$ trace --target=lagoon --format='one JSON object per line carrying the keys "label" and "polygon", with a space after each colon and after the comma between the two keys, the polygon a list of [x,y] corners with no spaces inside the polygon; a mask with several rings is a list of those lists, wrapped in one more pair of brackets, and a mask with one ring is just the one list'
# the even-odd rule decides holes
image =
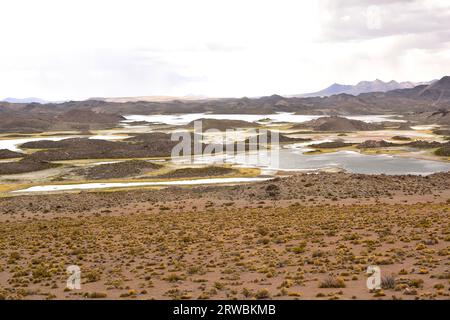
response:
{"label": "lagoon", "polygon": [[113,183],[93,183],[77,184],[55,185],[50,185],[36,186],[21,190],[12,191],[13,193],[44,192],[76,190],[95,189],[116,188],[120,187],[124,188],[129,187],[163,186],[190,185],[222,184],[244,183],[270,180],[270,178],[214,178],[210,179],[185,180],[169,181],[135,182]]}
{"label": "lagoon", "polygon": [[[216,114],[204,113],[182,114],[156,115],[124,115],[125,120],[121,122],[126,125],[135,122],[145,121],[151,123],[159,123],[171,125],[185,125],[195,120],[202,119],[235,120],[241,120],[249,122],[268,123],[281,123],[283,122],[298,123],[306,122],[312,120],[322,117],[326,117],[326,115],[297,115],[293,113],[289,113],[283,112],[284,113],[266,114]],[[344,116],[347,118],[372,123],[387,121],[394,122],[406,122],[403,120],[391,119],[395,116],[385,115],[357,115],[355,116]]]}
{"label": "lagoon", "polygon": [[[347,172],[363,174],[376,174],[399,175],[405,174],[420,175],[428,175],[433,173],[450,171],[450,162],[445,162],[410,158],[388,155],[368,155],[353,151],[341,151],[330,153],[305,155],[305,152],[310,150],[305,146],[300,146],[297,148],[286,148],[280,149],[273,153],[264,151],[260,151],[244,154],[221,154],[195,157],[195,163],[207,165],[225,163],[248,167],[255,167],[267,170],[296,171],[315,171],[323,169],[341,169]],[[187,159],[180,158],[173,161],[182,163]]]}

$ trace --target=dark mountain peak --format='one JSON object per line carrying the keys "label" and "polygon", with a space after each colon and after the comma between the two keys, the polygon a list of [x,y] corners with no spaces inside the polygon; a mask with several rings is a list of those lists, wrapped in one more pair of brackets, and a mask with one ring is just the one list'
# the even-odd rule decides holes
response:
{"label": "dark mountain peak", "polygon": [[421,91],[419,92],[419,96],[425,98],[427,98],[435,100],[438,102],[442,100],[443,99],[450,99],[450,76],[444,76],[444,77],[437,81],[436,81],[431,84],[427,86]]}
{"label": "dark mountain peak", "polygon": [[344,91],[349,89],[350,87],[351,89],[351,85],[347,85],[336,83],[334,83],[334,84],[330,86],[324,90],[322,91],[331,91],[336,93]]}
{"label": "dark mountain peak", "polygon": [[439,88],[441,89],[445,89],[449,90],[450,88],[450,76],[444,76],[439,80],[434,82],[427,87],[427,88],[431,88],[435,89]]}
{"label": "dark mountain peak", "polygon": [[276,103],[285,99],[285,98],[279,95],[276,94],[272,94],[274,95],[263,97],[262,97],[258,100],[265,102],[272,103]]}
{"label": "dark mountain peak", "polygon": [[441,86],[447,84],[447,85],[450,84],[450,76],[445,76],[440,79],[435,80],[429,83],[428,86],[428,87],[432,87]]}
{"label": "dark mountain peak", "polygon": [[278,99],[276,100],[283,99],[285,98],[277,94],[274,94],[269,97],[269,98],[274,99]]}
{"label": "dark mountain peak", "polygon": [[442,84],[449,85],[450,87],[450,76],[445,76],[433,84],[439,84],[444,85]]}
{"label": "dark mountain peak", "polygon": [[327,88],[334,88],[345,87],[346,85],[341,84],[337,83],[333,83],[332,85]]}
{"label": "dark mountain peak", "polygon": [[384,84],[384,82],[383,81],[379,79],[375,79],[374,81],[362,81],[358,82],[355,86],[352,87],[366,86],[378,84]]}

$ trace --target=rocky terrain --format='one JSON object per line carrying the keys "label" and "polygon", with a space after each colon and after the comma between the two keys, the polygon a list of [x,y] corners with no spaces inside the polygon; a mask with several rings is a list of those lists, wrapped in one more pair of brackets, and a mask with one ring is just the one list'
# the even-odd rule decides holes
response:
{"label": "rocky terrain", "polygon": [[74,130],[85,131],[97,129],[105,129],[115,127],[119,121],[124,119],[122,116],[109,113],[97,112],[91,110],[65,109],[54,108],[52,105],[30,104],[16,104],[0,103],[0,133],[8,132],[35,133],[47,131],[68,130]]}
{"label": "rocky terrain", "polygon": [[449,109],[442,108],[435,111],[426,111],[415,113],[411,115],[405,115],[406,118],[420,123],[436,124],[445,125],[450,125],[450,113]]}
{"label": "rocky terrain", "polygon": [[[254,136],[251,140],[250,138],[245,140],[245,143],[253,143],[256,141],[259,143],[267,142],[268,143],[275,142],[275,134],[272,138],[273,132],[270,130],[265,131],[267,132],[262,131],[258,131],[261,133],[256,137],[257,141]],[[313,140],[311,138],[293,137],[287,135],[279,132],[278,131],[276,137],[277,135],[278,142],[282,144],[285,143],[289,144],[290,143],[294,143],[309,142]]]}
{"label": "rocky terrain", "polygon": [[10,162],[2,163],[0,166],[0,175],[18,174],[31,172],[48,169],[53,168],[58,166],[58,165],[45,161],[33,159],[26,158],[19,161]]}
{"label": "rocky terrain", "polygon": [[410,141],[413,140],[409,137],[401,136],[394,136],[390,139],[398,141]]}
{"label": "rocky terrain", "polygon": [[171,135],[162,133],[149,133],[146,138],[142,135],[121,141],[112,141],[82,138],[75,138],[58,141],[34,141],[23,144],[21,148],[32,149],[46,149],[37,151],[27,156],[27,158],[32,159],[48,161],[83,159],[108,159],[131,158],[161,157],[170,156],[172,149],[178,142],[171,141]]}
{"label": "rocky terrain", "polygon": [[316,131],[329,132],[341,132],[364,131],[368,131],[379,130],[384,129],[382,125],[369,123],[357,120],[354,120],[336,116],[330,117],[323,117],[303,123],[300,123],[293,126],[292,129],[311,129]]}
{"label": "rocky terrain", "polygon": [[328,149],[341,148],[353,146],[355,144],[349,143],[347,143],[341,140],[335,140],[337,141],[318,143],[320,144],[314,144],[310,145],[311,148]]}
{"label": "rocky terrain", "polygon": [[229,174],[237,171],[231,168],[212,166],[206,166],[208,167],[190,168],[183,168],[174,170],[167,173],[156,176],[159,178],[182,178],[203,177],[208,177],[221,176]]}
{"label": "rocky terrain", "polygon": [[[407,147],[421,149],[432,149],[446,146],[450,143],[442,143],[435,141],[429,141],[417,140],[405,143],[394,143],[382,140],[367,140],[362,143],[358,144],[357,148],[362,149],[380,148],[391,147]],[[401,141],[405,141],[404,139]]]}
{"label": "rocky terrain", "polygon": [[396,146],[396,144],[391,142],[388,142],[384,140],[367,140],[358,145],[357,148],[361,149],[365,149],[382,148]]}
{"label": "rocky terrain", "polygon": [[[158,190],[137,190],[106,192],[76,192],[68,194],[47,194],[43,203],[41,195],[32,195],[0,198],[0,214],[4,218],[30,213],[52,213],[65,212],[70,214],[102,210],[106,208],[144,203],[152,204],[159,203],[207,199],[214,201],[242,201],[246,204],[250,201],[262,201],[266,200],[299,202],[313,205],[328,201],[332,203],[338,201],[374,201],[383,199],[387,200],[396,197],[433,196],[450,189],[450,173],[438,173],[427,176],[405,175],[400,176],[351,174],[347,173],[320,173],[316,174],[297,174],[283,178],[277,178],[269,181],[250,184],[229,186],[209,186],[188,188],[174,187]],[[61,202],[66,204],[61,208]]]}
{"label": "rocky terrain", "polygon": [[99,113],[89,110],[77,110],[75,109],[61,114],[56,117],[56,121],[61,122],[67,123],[86,124],[114,124],[125,119],[124,117],[113,114],[103,113]]}
{"label": "rocky terrain", "polygon": [[202,132],[208,130],[213,129],[221,131],[226,131],[227,129],[246,128],[254,128],[258,126],[257,124],[250,122],[239,120],[228,120],[208,119],[204,119],[202,118],[191,122],[185,127],[193,130],[195,122],[201,122],[202,128]]}
{"label": "rocky terrain", "polygon": [[159,164],[146,161],[133,160],[129,161],[125,161],[116,163],[109,163],[96,165],[86,168],[75,170],[74,174],[82,176],[89,180],[107,179],[122,178],[136,176],[153,171],[160,169],[162,166]]}
{"label": "rocky terrain", "polygon": [[6,159],[19,158],[23,157],[23,154],[6,149],[1,149],[0,152],[0,159]]}

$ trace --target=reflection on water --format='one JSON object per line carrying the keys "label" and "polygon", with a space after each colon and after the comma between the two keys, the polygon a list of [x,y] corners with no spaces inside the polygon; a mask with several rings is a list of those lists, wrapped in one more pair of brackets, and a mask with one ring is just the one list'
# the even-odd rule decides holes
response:
{"label": "reflection on water", "polygon": [[[396,175],[405,174],[426,175],[438,172],[450,171],[450,163],[436,161],[397,157],[389,155],[366,155],[351,151],[342,151],[331,153],[309,155],[303,154],[305,148],[290,148],[279,150],[278,162],[270,158],[274,155],[269,152],[262,151],[244,154],[221,154],[209,156],[200,156],[195,159],[195,163],[211,164],[216,163],[228,163],[251,167],[258,167],[271,170],[302,171],[303,170],[315,170],[329,168],[341,168],[349,172],[367,174],[383,174]],[[174,162],[185,162],[187,159],[175,159]]]}

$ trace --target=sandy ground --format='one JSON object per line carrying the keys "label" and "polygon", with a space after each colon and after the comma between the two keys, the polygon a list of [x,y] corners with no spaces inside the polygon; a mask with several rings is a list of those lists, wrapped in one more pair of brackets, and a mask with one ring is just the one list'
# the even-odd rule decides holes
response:
{"label": "sandy ground", "polygon": [[[450,182],[446,174],[428,178],[409,177],[395,190],[393,177],[381,177],[379,197],[365,197],[373,191],[367,190],[352,198],[302,197],[308,192],[299,187],[292,191],[293,198],[267,195],[267,188],[272,193],[276,184],[283,191],[314,178],[330,185],[329,179],[343,183],[339,190],[350,188],[351,180],[359,181],[361,176],[337,173],[314,177],[307,175],[286,178],[279,181],[240,186],[196,188],[171,188],[163,190],[130,190],[118,192],[76,193],[12,197],[0,199],[0,297],[11,299],[75,299],[98,298],[121,299],[435,299],[449,299],[450,189],[446,183]],[[380,265],[384,289],[370,292],[366,286],[368,265]],[[80,265],[82,282],[80,290],[65,290],[67,265]],[[383,186],[393,189],[389,196],[383,196]],[[370,181],[357,189],[368,188],[375,183]],[[435,190],[426,189],[434,184]]]}
{"label": "sandy ground", "polygon": [[[253,299],[380,299],[448,299],[448,240],[448,204],[388,205],[378,207],[370,205],[302,207],[246,209],[237,210],[229,206],[217,210],[173,212],[167,209],[154,213],[139,212],[143,210],[126,210],[120,215],[44,219],[34,222],[11,222],[2,224],[2,245],[8,248],[2,252],[2,271],[0,275],[2,294],[7,298],[56,298],[75,299],[87,297],[158,299]],[[395,278],[394,284],[376,292],[371,292],[365,287],[367,265],[379,265],[387,283],[389,277]],[[64,290],[66,277],[64,267],[70,264],[80,265],[82,272],[82,290]]]}

